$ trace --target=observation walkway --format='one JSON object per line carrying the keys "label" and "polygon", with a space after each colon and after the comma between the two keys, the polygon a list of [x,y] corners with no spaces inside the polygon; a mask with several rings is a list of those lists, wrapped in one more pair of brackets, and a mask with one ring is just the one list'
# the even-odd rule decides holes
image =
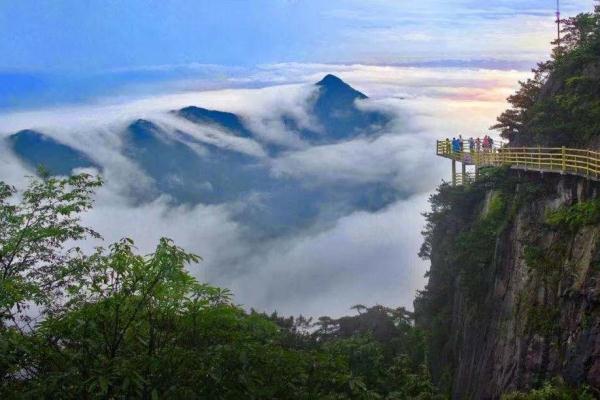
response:
{"label": "observation walkway", "polygon": [[[543,147],[511,147],[495,144],[491,149],[482,147],[470,149],[468,140],[463,140],[462,151],[453,151],[451,140],[437,141],[436,151],[437,155],[452,160],[452,185],[467,184],[478,178],[480,167],[493,166],[509,166],[513,169],[529,171],[538,171],[542,173],[555,173],[581,176],[591,180],[600,181],[600,152],[582,149],[577,149],[562,147],[547,148]],[[471,165],[475,167],[475,173],[467,173],[466,167]],[[457,161],[462,164],[461,172],[457,174],[456,165]]]}

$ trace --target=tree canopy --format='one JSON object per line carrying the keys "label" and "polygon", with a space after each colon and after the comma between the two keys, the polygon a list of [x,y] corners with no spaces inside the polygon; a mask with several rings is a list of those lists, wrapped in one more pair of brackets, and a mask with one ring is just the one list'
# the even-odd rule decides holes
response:
{"label": "tree canopy", "polygon": [[92,193],[102,182],[88,175],[80,175],[64,179],[44,177],[31,179],[29,187],[21,193],[5,183],[0,184],[0,288],[0,398],[120,399],[131,398],[152,399],[169,398],[242,399],[433,399],[437,396],[425,367],[424,337],[414,326],[411,314],[403,309],[359,307],[359,315],[337,319],[323,317],[317,320],[248,312],[234,304],[230,291],[198,282],[187,270],[186,265],[200,261],[200,257],[187,252],[166,238],[161,239],[151,254],[139,255],[132,239],[124,239],[87,255],[76,246],[78,240],[100,236],[91,229],[80,225],[80,215],[93,206]]}
{"label": "tree canopy", "polygon": [[514,145],[563,145],[598,148],[600,144],[600,6],[596,6],[595,11],[591,13],[583,13],[571,18],[562,20],[562,35],[560,41],[555,41],[552,57],[549,61],[541,63],[533,70],[534,76],[520,84],[520,89],[507,99],[512,107],[500,115],[497,122],[492,128],[497,130]]}

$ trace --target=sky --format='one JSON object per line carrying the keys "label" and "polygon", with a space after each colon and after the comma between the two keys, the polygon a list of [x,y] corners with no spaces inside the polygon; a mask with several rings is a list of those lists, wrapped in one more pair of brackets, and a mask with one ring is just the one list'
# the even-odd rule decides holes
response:
{"label": "sky", "polygon": [[[104,235],[104,245],[125,236],[133,237],[141,252],[150,252],[160,236],[172,237],[178,245],[203,256],[204,262],[189,269],[198,278],[233,290],[236,302],[250,308],[296,314],[343,316],[355,304],[411,307],[416,292],[424,287],[428,261],[417,258],[428,198],[443,180],[449,180],[450,166],[434,157],[434,140],[460,132],[466,137],[483,135],[507,106],[505,101],[535,64],[548,56],[554,33],[554,1],[528,0],[418,0],[285,0],[59,1],[0,0],[0,180],[22,187],[31,171],[12,153],[6,137],[22,129],[33,128],[85,152],[90,150],[104,168],[106,185],[97,193],[96,206],[83,220]],[[232,142],[229,134],[195,131],[198,138],[223,147],[235,146],[264,160],[272,174],[282,174],[312,184],[326,185],[330,181],[376,182],[386,178],[408,195],[377,212],[354,210],[283,237],[257,244],[250,233],[232,217],[237,204],[172,206],[163,197],[142,205],[131,203],[124,194],[131,187],[148,185],[148,178],[121,154],[119,135],[130,122],[140,117],[173,125],[169,110],[194,105],[236,113],[263,138],[285,140],[290,134],[276,121],[286,112],[303,118],[314,83],[331,72],[370,97],[362,106],[385,110],[394,116],[392,126],[382,135],[369,141],[362,138],[330,145],[302,146],[274,157],[266,156],[258,141]],[[565,16],[592,9],[592,0],[562,1]]]}
{"label": "sky", "polygon": [[[173,81],[194,79],[206,87],[225,86],[259,66],[283,63],[320,63],[386,65],[425,63],[448,65],[459,62],[506,68],[526,69],[548,54],[548,43],[553,37],[554,0],[334,0],[168,0],[58,0],[41,2],[34,0],[0,0],[0,109],[35,107],[39,105],[86,101],[102,96],[162,89]],[[562,0],[563,14],[568,15],[591,9],[592,0]]]}
{"label": "sky", "polygon": [[[9,70],[45,70],[96,71],[143,68],[194,63],[242,66],[281,62],[390,63],[415,60],[479,58],[516,59],[534,60],[542,54],[550,32],[545,31],[552,22],[553,0],[425,0],[421,1],[397,0],[339,0],[333,1],[311,0],[172,0],[166,1],[144,0],[60,0],[45,2],[26,0],[15,1],[3,0],[0,4],[0,51],[3,55],[0,67]],[[591,8],[591,0],[562,1],[565,14]]]}

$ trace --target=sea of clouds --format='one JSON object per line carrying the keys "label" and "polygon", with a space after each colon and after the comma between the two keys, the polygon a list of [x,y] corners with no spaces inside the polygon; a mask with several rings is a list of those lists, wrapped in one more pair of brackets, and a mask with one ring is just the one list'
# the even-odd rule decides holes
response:
{"label": "sea of clouds", "polygon": [[[99,99],[93,104],[65,106],[0,114],[0,180],[22,187],[32,172],[13,155],[4,138],[22,129],[36,129],[89,154],[104,167],[105,185],[97,192],[95,208],[84,216],[84,222],[103,234],[105,245],[124,236],[133,238],[141,252],[150,252],[160,237],[171,237],[179,245],[202,256],[204,261],[189,268],[199,279],[234,290],[236,302],[260,310],[292,314],[341,316],[356,304],[411,307],[415,293],[424,286],[427,263],[417,257],[424,220],[421,213],[428,210],[427,199],[439,183],[450,178],[450,162],[435,157],[435,140],[460,133],[465,137],[485,134],[497,115],[506,107],[505,99],[528,73],[523,71],[479,69],[307,64],[279,64],[263,66],[227,81],[231,88],[215,90],[188,90],[199,85],[192,80],[176,82],[168,93],[140,98]],[[266,165],[273,176],[294,178],[307,185],[352,184],[387,182],[406,195],[378,212],[355,210],[329,214],[307,227],[267,240],[253,240],[253,232],[233,217],[242,205],[234,203],[214,205],[173,205],[166,196],[141,204],[131,201],[130,193],[147,191],[152,182],[135,164],[122,155],[119,134],[137,118],[151,119],[167,131],[185,130],[201,141],[252,155]],[[387,110],[395,116],[393,123],[380,136],[327,145],[310,145],[300,140],[281,123],[280,116],[292,114],[305,127],[319,129],[307,111],[314,84],[327,73],[332,73],[371,97],[359,107]],[[263,141],[284,144],[288,150],[272,157],[268,156],[259,142],[184,122],[168,112],[190,105],[236,112]],[[99,243],[88,242],[84,245],[89,249]]]}

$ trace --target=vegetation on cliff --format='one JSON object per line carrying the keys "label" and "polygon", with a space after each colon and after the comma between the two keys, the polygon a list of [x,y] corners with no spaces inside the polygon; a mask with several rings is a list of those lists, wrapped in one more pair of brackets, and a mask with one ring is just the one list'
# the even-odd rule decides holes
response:
{"label": "vegetation on cliff", "polygon": [[592,400],[597,398],[591,390],[586,387],[578,389],[573,389],[568,387],[560,379],[552,382],[548,382],[538,389],[535,389],[529,392],[513,392],[502,396],[502,400]]}
{"label": "vegetation on cliff", "polygon": [[[442,185],[431,199],[432,211],[428,214],[421,256],[432,261],[428,284],[415,300],[416,325],[426,333],[432,379],[442,392],[454,398],[498,398],[505,393],[506,399],[588,399],[598,395],[598,354],[594,346],[598,338],[597,331],[600,326],[597,283],[600,278],[600,242],[598,238],[600,215],[596,193],[598,186],[581,178],[565,178],[548,176],[541,180],[538,173],[520,173],[504,169],[492,169],[483,172],[481,179],[471,185],[456,187]],[[530,393],[506,393],[525,389],[536,389]],[[563,383],[547,384],[557,376]]]}
{"label": "vegetation on cliff", "polygon": [[493,128],[499,130],[502,136],[515,145],[528,145],[586,147],[600,148],[600,6],[597,6],[594,13],[585,13],[562,21],[563,30],[560,42],[556,42],[551,60],[541,63],[533,71],[535,76],[522,83],[520,89],[507,99],[512,107],[501,115]]}
{"label": "vegetation on cliff", "polygon": [[452,331],[458,327],[452,323],[457,313],[455,301],[458,294],[465,299],[459,312],[471,316],[473,324],[482,328],[495,313],[486,299],[493,287],[496,271],[496,252],[501,251],[502,239],[516,211],[525,203],[544,192],[544,186],[520,178],[506,169],[490,169],[482,171],[481,179],[471,185],[454,187],[447,184],[440,186],[436,194],[431,197],[432,212],[425,214],[427,222],[420,256],[431,261],[431,269],[427,286],[415,299],[418,326],[427,332],[430,367],[435,381],[445,393],[452,394],[454,370],[458,363],[458,354],[451,338],[460,333]]}

